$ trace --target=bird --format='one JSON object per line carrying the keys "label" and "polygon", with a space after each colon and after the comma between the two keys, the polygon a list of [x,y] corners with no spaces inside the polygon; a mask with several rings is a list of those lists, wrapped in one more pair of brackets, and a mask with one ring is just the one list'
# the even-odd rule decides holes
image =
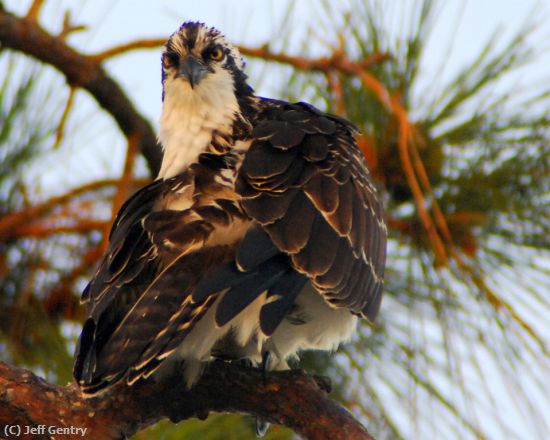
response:
{"label": "bird", "polygon": [[108,249],[81,296],[86,307],[85,318],[75,352],[73,376],[85,397],[99,396],[120,382],[130,386],[177,367],[189,389],[197,383],[205,365],[215,360],[248,362],[269,371],[289,368],[288,362],[307,350],[331,351],[354,336],[359,318],[374,321],[380,307],[383,290],[387,234],[382,203],[356,139],[357,127],[343,117],[328,114],[305,102],[290,102],[257,96],[248,82],[244,61],[236,47],[219,31],[200,22],[186,21],[168,39],[162,51],[162,109],[157,137],[164,153],[157,179],[136,192],[122,205],[111,227]]}

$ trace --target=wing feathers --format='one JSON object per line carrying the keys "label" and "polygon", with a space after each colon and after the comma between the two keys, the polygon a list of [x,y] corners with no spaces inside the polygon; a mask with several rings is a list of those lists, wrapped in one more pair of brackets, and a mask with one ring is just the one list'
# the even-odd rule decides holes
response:
{"label": "wing feathers", "polygon": [[[354,127],[343,119],[325,114],[305,103],[292,104],[262,99],[250,146],[243,159],[232,191],[233,174],[240,162],[236,156],[205,153],[186,172],[167,180],[158,180],[134,194],[121,208],[110,233],[110,247],[97,273],[83,293],[83,299],[88,301],[88,314],[76,353],[74,375],[85,392],[94,393],[124,377],[130,383],[152,374],[166,357],[173,353],[198,321],[216,304],[215,321],[218,326],[227,325],[258,297],[265,294],[265,303],[261,304],[258,326],[269,337],[291,312],[304,285],[309,282],[335,307],[344,307],[373,320],[380,305],[385,259],[386,233],[381,207],[362,156],[353,139]],[[231,228],[235,220],[240,228]]]}
{"label": "wing feathers", "polygon": [[276,220],[283,217],[288,211],[289,206],[293,199],[299,191],[291,189],[280,195],[279,194],[261,193],[258,197],[254,198],[254,203],[247,204],[247,213],[258,222],[263,225],[272,223]]}
{"label": "wing feathers", "polygon": [[[234,256],[234,246],[204,246],[207,239],[216,228],[227,227],[236,216],[242,219],[243,214],[239,206],[232,200],[215,199],[205,204],[182,210],[162,209],[162,201],[178,197],[178,190],[194,184],[189,174],[200,173],[201,169],[194,169],[174,178],[155,182],[132,196],[121,209],[112,231],[110,247],[97,273],[84,293],[88,302],[88,319],[83,329],[76,353],[74,371],[75,377],[86,393],[94,393],[125,376],[131,382],[151,374],[161,361],[173,351],[213,303],[219,292],[209,292],[191,301],[191,293],[204,274],[224,265]],[[206,187],[209,178],[215,185],[213,173],[203,173],[199,184]]]}
{"label": "wing feathers", "polygon": [[326,219],[335,230],[342,236],[348,236],[351,230],[352,224],[352,185],[349,181],[339,186],[338,191],[338,209],[333,212],[326,215]]}
{"label": "wing feathers", "polygon": [[269,301],[260,309],[260,327],[263,333],[268,336],[272,335],[275,330],[287,314],[294,306],[294,301],[309,279],[305,276],[292,270],[286,272],[284,276],[270,289],[268,297]]}
{"label": "wing feathers", "polygon": [[222,326],[229,322],[241,312],[262,293],[279,280],[287,270],[288,266],[284,264],[277,264],[275,259],[273,262],[265,265],[251,277],[239,283],[237,283],[224,294],[216,310],[216,325]]}
{"label": "wing feathers", "polygon": [[265,226],[265,230],[269,233],[272,241],[276,244],[277,248],[290,254],[295,254],[305,247],[311,235],[311,229],[316,213],[315,209],[307,197],[302,193],[297,193],[289,207],[289,212],[293,212],[293,215],[286,215],[273,223]]}
{"label": "wing feathers", "polygon": [[[302,152],[304,159],[310,162],[317,162],[322,160],[326,158],[329,152],[328,142],[325,136],[318,134],[313,134],[306,137],[302,145]],[[296,151],[295,149],[290,151]]]}
{"label": "wing feathers", "polygon": [[339,237],[321,216],[316,216],[313,222],[310,236],[307,245],[299,252],[291,257],[296,268],[299,272],[306,273],[312,277],[316,277],[325,273],[329,270],[333,263],[336,254],[333,250],[337,249]]}
{"label": "wing feathers", "polygon": [[261,228],[256,226],[249,229],[239,246],[236,255],[236,261],[237,265],[241,271],[249,271],[254,267],[268,260],[280,252],[279,251],[272,241],[267,233]]}
{"label": "wing feathers", "polygon": [[251,171],[247,177],[251,181],[259,180],[264,181],[275,176],[282,174],[289,168],[296,156],[296,150],[283,151],[271,148],[270,143],[259,142],[256,148],[248,153],[245,158]]}
{"label": "wing feathers", "polygon": [[338,183],[332,178],[320,174],[316,174],[305,184],[303,188],[305,192],[319,210],[326,214],[331,214],[335,212],[339,204],[339,190]]}
{"label": "wing feathers", "polygon": [[[247,214],[261,225],[279,250],[288,254],[293,268],[311,280],[314,286],[335,306],[348,308],[355,313],[373,318],[379,305],[385,260],[386,233],[381,205],[378,200],[362,155],[353,138],[355,128],[348,122],[340,118],[327,115],[304,103],[293,104],[266,100],[265,120],[259,124],[252,133],[254,140],[241,167],[236,184],[237,191],[242,197],[242,205]],[[272,306],[264,305],[264,330],[271,330],[280,317],[276,300]],[[273,313],[273,319],[268,318],[269,313]],[[286,304],[286,297],[279,299]]]}

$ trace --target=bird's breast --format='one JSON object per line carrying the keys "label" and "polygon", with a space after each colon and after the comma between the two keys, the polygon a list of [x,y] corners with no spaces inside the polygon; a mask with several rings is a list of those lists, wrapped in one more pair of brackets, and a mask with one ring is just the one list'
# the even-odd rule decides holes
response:
{"label": "bird's breast", "polygon": [[165,194],[156,207],[156,211],[178,211],[187,215],[179,215],[182,221],[191,222],[202,222],[210,228],[209,236],[204,242],[204,246],[221,246],[234,244],[242,240],[252,223],[240,205],[240,195],[235,192],[235,183],[238,169],[250,143],[239,141],[234,145],[227,161],[221,156],[212,155],[207,163],[195,162],[191,167],[189,172],[184,174],[181,180],[174,184],[173,188]]}

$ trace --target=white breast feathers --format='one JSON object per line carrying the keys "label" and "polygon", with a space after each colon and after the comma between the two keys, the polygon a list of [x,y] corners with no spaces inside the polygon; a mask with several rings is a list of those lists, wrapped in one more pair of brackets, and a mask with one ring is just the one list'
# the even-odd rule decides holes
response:
{"label": "white breast feathers", "polygon": [[234,92],[232,79],[229,72],[220,69],[203,80],[195,88],[191,88],[188,82],[176,77],[167,78],[164,85],[164,100],[158,136],[164,150],[164,157],[158,178],[169,178],[181,172],[197,159],[198,155],[206,150],[210,143],[214,131],[231,134],[233,122],[239,113],[239,106]]}

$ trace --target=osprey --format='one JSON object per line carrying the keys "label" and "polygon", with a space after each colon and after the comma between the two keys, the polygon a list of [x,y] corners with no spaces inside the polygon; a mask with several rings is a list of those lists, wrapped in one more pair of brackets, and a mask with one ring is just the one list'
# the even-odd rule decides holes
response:
{"label": "osprey", "polygon": [[324,113],[305,102],[292,103],[256,96],[248,83],[240,53],[217,30],[195,22],[186,22],[167,41],[162,56],[163,105],[158,138],[165,152],[158,179],[131,196],[120,209],[110,235],[110,245],[97,272],[81,296],[87,303],[87,315],[75,354],[74,377],[86,396],[96,395],[122,380],[131,385],[168,365],[180,365],[189,387],[196,381],[205,362],[218,358],[227,360],[246,359],[270,369],[288,369],[287,361],[303,349],[332,350],[352,336],[359,316],[373,321],[380,306],[386,250],[386,230],[382,209],[363,156],[354,139],[356,129],[348,120]]}

